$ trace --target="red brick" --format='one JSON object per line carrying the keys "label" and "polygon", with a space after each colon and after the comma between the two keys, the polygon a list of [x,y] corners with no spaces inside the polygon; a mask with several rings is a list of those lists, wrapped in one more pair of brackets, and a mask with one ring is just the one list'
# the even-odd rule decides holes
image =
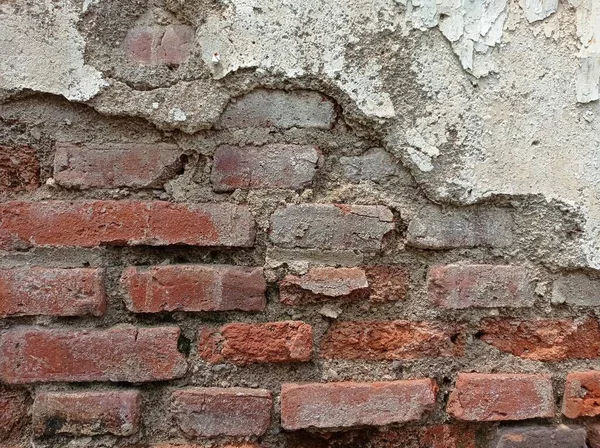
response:
{"label": "red brick", "polygon": [[11,439],[16,440],[21,436],[29,422],[28,413],[29,396],[25,391],[17,390],[8,390],[4,389],[0,391],[0,442]]}
{"label": "red brick", "polygon": [[39,382],[80,382],[91,381],[140,382],[167,380],[183,376],[187,369],[187,364],[182,354],[178,352],[177,347],[180,330],[175,327],[142,328],[126,327],[116,327],[104,330],[67,330],[21,327],[5,331],[0,337],[0,379],[6,383],[21,384]]}
{"label": "red brick", "polygon": [[369,425],[376,426],[420,420],[424,414],[435,407],[437,387],[434,381],[430,379],[412,380],[369,383],[347,382],[323,384],[283,384],[281,392],[281,413],[282,427],[287,430],[293,430],[313,428],[318,429],[330,429],[354,427]]}
{"label": "red brick", "polygon": [[305,323],[297,321],[283,321],[257,324],[237,323],[226,324],[219,329],[207,327],[201,329],[199,333],[199,355],[208,362],[215,363],[227,361],[237,364],[266,363],[297,362],[310,361],[312,352],[312,340],[313,336],[312,327]]}
{"label": "red brick", "polygon": [[279,188],[300,189],[310,185],[320,164],[321,156],[318,150],[314,146],[286,145],[277,144],[258,147],[247,146],[243,147],[229,146],[221,146],[215,151],[211,179],[214,191],[224,192],[242,189]]}
{"label": "red brick", "polygon": [[395,321],[354,321],[338,322],[332,325],[323,338],[320,347],[320,356],[329,359],[354,359],[379,360],[412,359],[462,356],[464,349],[464,331],[463,326],[437,322],[424,322],[397,320]]}
{"label": "red brick", "polygon": [[159,444],[141,445],[130,446],[126,448],[260,448],[259,444],[250,443],[228,444],[221,444],[217,445],[211,444],[191,444],[183,443],[185,444],[177,443],[157,443]]}
{"label": "red brick", "polygon": [[177,266],[158,266],[147,269],[131,267],[124,270],[121,281],[128,292],[129,299],[127,306],[129,310],[139,313],[154,313],[162,311],[226,311],[230,310],[257,311],[264,309],[266,302],[265,296],[266,286],[262,268],[209,265],[181,265]]}
{"label": "red brick", "polygon": [[479,335],[482,340],[500,350],[523,358],[541,361],[559,361],[567,359],[600,359],[600,327],[597,320],[592,318],[576,321],[568,319],[539,319],[535,320],[501,319],[488,319],[483,322]]}
{"label": "red brick", "polygon": [[369,285],[369,290],[370,294],[369,299],[372,302],[383,302],[401,300],[405,300],[408,290],[410,278],[408,269],[403,266],[388,266],[383,265],[379,266],[369,266],[364,268]]}
{"label": "red brick", "polygon": [[173,65],[179,65],[187,60],[195,35],[194,29],[186,25],[170,25],[166,27],[138,27],[129,31],[123,44],[123,48],[128,57],[135,62],[145,65],[160,65],[164,64]]}
{"label": "red brick", "polygon": [[568,374],[566,380],[562,412],[567,418],[590,417],[600,415],[600,371],[589,371],[587,372],[576,372]]}
{"label": "red brick", "polygon": [[551,380],[549,375],[463,373],[458,375],[457,381],[448,401],[447,412],[459,420],[474,421],[499,421],[522,420],[536,418],[550,418],[554,416],[554,401]]}
{"label": "red brick", "polygon": [[254,239],[254,221],[247,207],[225,203],[215,204],[186,204],[155,201],[72,201],[18,202],[19,201],[0,203],[0,250],[12,250],[33,247],[95,247],[101,245],[148,245],[159,246],[175,244],[183,244],[195,246],[252,246]]}
{"label": "red brick", "polygon": [[379,206],[336,204],[296,204],[276,211],[271,217],[270,239],[277,246],[287,248],[318,248],[322,250],[346,250],[377,251],[382,249],[384,237],[395,228],[393,213],[386,207]]}
{"label": "red brick", "polygon": [[232,387],[234,388],[190,388],[175,391],[172,396],[172,410],[176,421],[183,433],[190,437],[215,437],[224,436],[237,437],[260,436],[264,434],[270,425],[271,419],[272,397],[269,390]]}
{"label": "red brick", "polygon": [[476,448],[476,433],[474,427],[466,427],[462,425],[435,425],[423,429],[420,439],[420,444],[421,448]]}
{"label": "red brick", "polygon": [[280,283],[280,301],[286,304],[293,305],[330,300],[357,300],[366,299],[369,294],[368,282],[364,270],[357,268],[343,268],[322,267],[310,269],[307,274],[301,276],[287,275]]}
{"label": "red brick", "polygon": [[111,188],[122,187],[145,188],[162,188],[163,184],[181,171],[183,167],[180,157],[181,153],[176,145],[166,144],[122,144],[88,145],[80,146],[57,142],[54,163],[54,178],[59,185],[70,188]]}
{"label": "red brick", "polygon": [[138,391],[118,390],[120,391],[80,392],[68,393],[60,392],[38,393],[35,399],[33,409],[33,430],[36,435],[47,437],[57,434],[88,435],[112,434],[119,436],[126,436],[134,434],[139,431],[141,397]]}
{"label": "red brick", "polygon": [[106,311],[106,300],[104,286],[104,269],[58,269],[36,267],[30,268],[0,269],[0,317],[34,315],[73,316],[91,315],[100,316]]}
{"label": "red brick", "polygon": [[40,183],[40,169],[35,150],[29,147],[10,147],[0,145],[0,193],[13,192],[32,191],[39,187]]}
{"label": "red brick", "polygon": [[474,307],[486,308],[495,307],[531,307],[535,302],[534,288],[525,268],[518,266],[494,265],[448,265],[444,266],[434,266],[429,270],[428,281],[428,298],[436,307],[459,309]]}

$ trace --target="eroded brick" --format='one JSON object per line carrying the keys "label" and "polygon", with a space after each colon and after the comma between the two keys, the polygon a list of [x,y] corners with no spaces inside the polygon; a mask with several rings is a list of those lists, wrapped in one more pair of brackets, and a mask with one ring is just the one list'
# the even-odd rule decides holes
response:
{"label": "eroded brick", "polygon": [[557,427],[530,426],[524,427],[515,427],[501,428],[498,432],[494,440],[490,445],[491,448],[586,448],[586,431],[582,428],[561,426]]}
{"label": "eroded brick", "polygon": [[313,336],[312,327],[304,322],[294,321],[283,321],[258,324],[236,323],[226,324],[219,329],[207,327],[201,329],[199,333],[199,355],[208,362],[213,363],[227,361],[237,364],[293,362],[305,362],[310,360],[312,352]]}
{"label": "eroded brick", "polygon": [[464,349],[464,328],[460,325],[437,322],[397,320],[393,321],[355,321],[337,322],[332,325],[323,337],[320,347],[320,356],[329,359],[354,359],[377,360],[412,359],[462,356]]}
{"label": "eroded brick", "polygon": [[600,279],[589,278],[585,273],[574,273],[561,276],[554,282],[552,292],[552,303],[566,303],[570,305],[581,306],[596,306],[600,305]]}
{"label": "eroded brick", "polygon": [[284,188],[293,189],[300,189],[310,185],[317,171],[320,159],[320,152],[314,146],[290,145],[275,144],[258,147],[247,146],[243,147],[231,146],[219,146],[214,155],[211,182],[215,191],[222,192],[232,191],[236,189]]}
{"label": "eroded brick", "polygon": [[534,287],[526,269],[520,266],[494,265],[446,265],[433,267],[429,270],[427,287],[429,300],[437,307],[459,309],[474,307],[484,308],[497,307],[531,307],[535,302]]}
{"label": "eroded brick", "polygon": [[592,318],[587,318],[582,320],[560,319],[543,319],[529,320],[507,319],[488,319],[483,321],[479,335],[482,340],[500,350],[523,358],[541,361],[559,361],[567,359],[596,359],[600,357],[600,327],[597,320]]}
{"label": "eroded brick", "polygon": [[80,146],[57,142],[54,163],[54,178],[59,185],[69,188],[114,188],[121,187],[144,188],[162,188],[163,184],[182,170],[183,166],[177,146],[168,144],[121,144],[87,145]]}
{"label": "eroded brick", "polygon": [[116,327],[105,330],[79,330],[45,329],[29,327],[18,327],[5,331],[0,337],[0,379],[6,383],[19,384],[42,382],[75,382],[90,381],[141,382],[167,380],[183,376],[188,368],[184,356],[177,350],[180,328],[172,327],[139,328],[129,327]]}
{"label": "eroded brick", "polygon": [[272,216],[271,220],[270,239],[276,245],[289,248],[294,247],[328,249],[351,249],[367,251],[375,251],[381,249],[384,237],[395,228],[392,212],[387,207],[381,206],[348,205],[336,204],[300,204],[277,210]]}
{"label": "eroded brick", "polygon": [[0,442],[6,441],[11,439],[16,440],[23,434],[25,428],[29,422],[28,414],[29,396],[27,392],[19,390],[0,389]]}
{"label": "eroded brick", "polygon": [[233,246],[248,247],[254,243],[254,221],[247,207],[227,203],[211,204],[185,204],[156,201],[61,201],[27,202],[13,201],[0,204],[0,250],[12,250],[32,247],[95,247],[101,245],[150,245],[157,246],[179,244],[198,246]]}
{"label": "eroded brick", "polygon": [[346,382],[323,384],[283,384],[281,392],[281,420],[283,428],[288,430],[309,429],[330,429],[356,427],[368,425],[376,426],[420,420],[424,414],[434,408],[436,399],[437,386],[432,379],[413,380],[367,383]]}
{"label": "eroded brick", "polygon": [[35,150],[29,147],[12,147],[0,145],[0,193],[11,192],[33,191],[39,187],[40,183],[40,167],[37,159]]}
{"label": "eroded brick", "polygon": [[164,311],[228,311],[232,310],[257,311],[264,309],[266,302],[266,284],[262,268],[241,267],[217,265],[174,265],[172,266],[157,266],[145,269],[143,268],[131,267],[124,269],[121,281],[128,293],[127,309],[139,313],[154,313]]}
{"label": "eroded brick", "polygon": [[83,268],[67,269],[59,269],[36,267],[28,268],[0,269],[0,317],[40,315],[63,316],[81,316],[86,315],[101,316],[106,310],[106,299],[104,285],[104,269],[87,269]]}
{"label": "eroded brick", "polygon": [[407,242],[410,246],[426,249],[449,249],[453,248],[486,246],[493,247],[505,247],[510,245],[513,240],[512,230],[513,222],[510,212],[506,209],[486,207],[468,208],[445,208],[432,205],[423,208],[410,222],[408,227]]}
{"label": "eroded brick", "polygon": [[460,373],[458,377],[455,386],[450,395],[447,408],[447,412],[459,420],[474,421],[498,421],[521,420],[536,418],[550,418],[554,416],[554,401],[551,378],[547,375],[509,374],[494,374]]}
{"label": "eroded brick", "polygon": [[589,371],[587,372],[576,372],[568,374],[566,380],[562,412],[567,418],[590,417],[600,415],[600,371]]}
{"label": "eroded brick", "polygon": [[220,129],[235,128],[262,127],[290,128],[295,127],[328,129],[332,127],[336,116],[332,101],[315,91],[301,90],[290,91],[259,89],[235,99],[229,104],[222,115],[217,125]]}
{"label": "eroded brick", "polygon": [[267,390],[235,387],[231,388],[189,388],[175,391],[172,396],[172,411],[179,427],[189,437],[217,437],[222,436],[239,437],[260,436],[265,433],[270,425],[272,401],[271,392]]}
{"label": "eroded brick", "polygon": [[127,55],[132,61],[145,65],[179,65],[187,60],[195,35],[195,31],[191,26],[173,24],[165,27],[139,27],[131,29],[128,33],[123,44],[123,49]]}
{"label": "eroded brick", "polygon": [[141,398],[139,391],[118,390],[120,391],[53,392],[37,393],[33,408],[33,430],[36,435],[47,437],[59,434],[82,435],[89,435],[111,434],[119,436],[126,436],[134,434],[139,430]]}

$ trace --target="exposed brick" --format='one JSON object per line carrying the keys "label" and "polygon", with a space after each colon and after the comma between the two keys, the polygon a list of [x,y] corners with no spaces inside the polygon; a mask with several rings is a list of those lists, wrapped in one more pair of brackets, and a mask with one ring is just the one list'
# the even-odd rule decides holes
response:
{"label": "exposed brick", "polygon": [[213,204],[185,204],[156,201],[61,201],[25,202],[13,201],[0,204],[0,250],[12,250],[33,247],[95,247],[101,245],[149,245],[158,246],[176,244],[184,244],[196,246],[252,246],[255,236],[254,221],[247,207],[227,203]]}
{"label": "exposed brick", "polygon": [[262,448],[257,444],[253,443],[225,444],[213,445],[215,444],[207,444],[167,443],[160,443],[156,444],[150,444],[130,446],[126,448]]}
{"label": "exposed brick", "polygon": [[219,146],[214,155],[211,182],[215,191],[222,192],[232,191],[236,189],[283,188],[294,189],[300,189],[310,185],[317,171],[320,160],[320,152],[313,146],[291,145],[276,144],[259,147],[247,146],[243,147],[231,146]]}
{"label": "exposed brick", "polygon": [[299,276],[293,275],[287,275],[280,283],[280,301],[286,304],[293,305],[336,299],[341,300],[357,300],[366,299],[369,294],[369,287],[365,271],[359,268],[341,268],[324,267],[311,269],[304,275]]}
{"label": "exposed brick", "polygon": [[232,101],[227,107],[217,124],[217,128],[237,128],[260,127],[293,128],[291,127],[331,129],[336,116],[333,104],[329,99],[317,92],[304,90],[289,91],[277,90],[257,89]]}
{"label": "exposed brick", "polygon": [[587,440],[589,448],[600,448],[600,423],[591,422],[586,425],[587,433]]}
{"label": "exposed brick", "polygon": [[443,208],[431,205],[423,208],[410,222],[408,227],[407,242],[410,246],[427,249],[449,249],[453,248],[486,246],[493,247],[505,247],[510,245],[513,239],[512,230],[513,222],[511,214],[505,209],[485,207],[469,208]]}
{"label": "exposed brick", "polygon": [[584,320],[576,321],[568,319],[540,319],[536,320],[500,319],[487,319],[483,323],[479,334],[482,340],[502,351],[524,358],[542,361],[558,361],[568,359],[595,359],[600,358],[600,328],[597,319],[588,318]]}
{"label": "exposed brick", "polygon": [[590,417],[600,415],[600,371],[589,371],[587,372],[576,372],[568,374],[566,380],[562,412],[569,418],[575,418],[587,416]]}
{"label": "exposed brick", "polygon": [[178,352],[177,347],[180,330],[175,327],[140,328],[128,327],[117,327],[104,330],[79,330],[45,329],[26,327],[18,327],[4,332],[0,337],[0,380],[8,383],[19,384],[39,382],[78,382],[91,381],[140,382],[167,380],[183,376],[187,369],[187,364],[182,354]]}
{"label": "exposed brick", "polygon": [[127,309],[139,313],[154,313],[164,311],[227,311],[231,310],[258,311],[264,309],[266,302],[265,296],[266,284],[262,268],[210,265],[174,265],[170,266],[156,266],[148,269],[133,267],[125,268],[121,280],[128,293]]}
{"label": "exposed brick", "polygon": [[589,277],[583,273],[575,273],[562,276],[555,281],[553,285],[552,296],[552,302],[557,304],[564,303],[577,306],[596,306],[600,305],[600,279],[594,279]]}
{"label": "exposed brick", "polygon": [[382,148],[373,148],[360,156],[340,157],[340,164],[346,178],[355,183],[362,181],[372,181],[378,183],[393,179],[402,183],[400,184],[412,184],[411,174],[402,168],[394,157]]}
{"label": "exposed brick", "polygon": [[29,422],[28,413],[29,396],[25,391],[1,389],[0,392],[0,442],[12,439],[17,439],[21,436]]}
{"label": "exposed brick", "polygon": [[36,435],[46,437],[58,434],[89,435],[111,434],[121,436],[127,436],[136,433],[139,429],[141,397],[139,391],[118,390],[120,391],[80,392],[68,393],[60,392],[38,393],[35,399],[33,409],[33,430]]}
{"label": "exposed brick", "polygon": [[161,188],[165,182],[182,170],[181,154],[176,145],[166,144],[122,144],[88,145],[80,146],[64,143],[57,143],[54,162],[54,178],[59,185],[70,188],[111,188],[122,187],[145,188]]}
{"label": "exposed brick", "polygon": [[550,418],[554,416],[554,400],[550,376],[546,375],[511,374],[494,374],[460,373],[448,402],[447,412],[459,420],[474,421],[497,421],[522,420],[536,418]]}
{"label": "exposed brick", "polygon": [[461,309],[473,307],[485,308],[496,307],[531,307],[535,302],[534,288],[525,268],[520,266],[496,265],[447,265],[445,266],[434,266],[429,270],[428,279],[428,298],[435,306],[444,308]]}
{"label": "exposed brick", "polygon": [[409,271],[405,266],[390,266],[382,265],[380,266],[372,266],[364,267],[368,282],[370,295],[369,300],[372,302],[382,302],[400,300],[404,300],[407,294],[410,280]]}
{"label": "exposed brick", "polygon": [[0,145],[0,193],[13,192],[32,191],[39,187],[40,181],[40,169],[35,150],[29,147],[12,147]]}
{"label": "exposed brick", "polygon": [[36,315],[71,316],[93,315],[100,316],[106,311],[106,300],[104,286],[104,269],[58,269],[36,267],[30,268],[0,269],[0,317]]}
{"label": "exposed brick", "polygon": [[227,361],[238,364],[294,362],[302,362],[310,360],[312,352],[312,327],[305,323],[297,321],[284,321],[258,324],[236,323],[227,324],[218,329],[206,327],[201,329],[199,333],[199,355],[205,360],[212,363]]}
{"label": "exposed brick", "polygon": [[437,425],[423,428],[420,439],[420,448],[476,448],[476,432],[473,427],[461,425]]}
{"label": "exposed brick", "polygon": [[320,356],[329,359],[354,359],[377,360],[414,359],[427,358],[463,356],[465,339],[463,326],[459,325],[436,322],[423,322],[400,320],[394,321],[350,321],[334,323],[323,337],[320,348]]}
{"label": "exposed brick", "polygon": [[131,29],[128,33],[123,44],[123,49],[130,59],[140,64],[147,65],[177,65],[185,62],[188,57],[195,35],[194,29],[186,25],[170,25],[165,27],[139,27]]}
{"label": "exposed brick", "polygon": [[513,427],[501,428],[490,445],[491,448],[586,448],[586,431],[582,428],[561,426],[557,427],[530,426],[524,427]]}
{"label": "exposed brick", "polygon": [[270,238],[273,243],[282,247],[292,247],[330,249],[350,249],[372,251],[381,249],[384,236],[395,228],[392,212],[387,207],[381,206],[348,205],[336,204],[300,204],[277,210],[272,216],[270,234]]}
{"label": "exposed brick", "polygon": [[270,425],[272,401],[271,392],[267,390],[234,387],[232,388],[190,388],[175,391],[172,396],[172,411],[179,427],[187,436],[196,437],[212,437],[225,436],[236,437],[259,436],[265,433]]}
{"label": "exposed brick", "polygon": [[368,425],[378,426],[419,420],[428,411],[434,409],[436,398],[437,386],[432,379],[413,380],[367,383],[346,382],[323,384],[283,384],[281,392],[281,420],[283,429],[294,430],[311,428],[322,429],[347,428]]}

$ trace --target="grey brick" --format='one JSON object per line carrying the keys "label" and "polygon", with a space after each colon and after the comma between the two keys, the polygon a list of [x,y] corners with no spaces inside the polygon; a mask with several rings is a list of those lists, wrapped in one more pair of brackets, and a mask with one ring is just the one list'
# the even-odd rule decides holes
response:
{"label": "grey brick", "polygon": [[500,429],[489,448],[586,448],[586,432],[584,428],[560,426],[562,427],[556,427],[531,426],[529,427],[509,427]]}
{"label": "grey brick", "polygon": [[556,280],[553,285],[552,298],[552,302],[557,304],[564,303],[579,306],[596,306],[600,305],[600,279],[595,279],[589,278],[585,273],[575,273],[565,275]]}

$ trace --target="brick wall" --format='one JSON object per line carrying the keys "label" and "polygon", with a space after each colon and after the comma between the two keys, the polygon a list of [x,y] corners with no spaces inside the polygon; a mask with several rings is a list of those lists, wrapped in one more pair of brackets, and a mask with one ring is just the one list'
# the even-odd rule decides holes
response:
{"label": "brick wall", "polygon": [[[530,240],[526,219],[535,220],[523,202],[502,200],[461,208],[432,204],[416,186],[405,169],[373,139],[353,133],[331,100],[313,91],[256,90],[228,106],[215,129],[192,136],[165,134],[151,142],[142,135],[119,139],[63,132],[46,147],[0,142],[0,441],[2,447],[199,447],[209,446],[425,448],[474,447],[600,447],[600,327],[596,314],[600,282],[591,272],[566,270],[541,252],[552,238],[568,240],[571,227],[551,227],[546,240]],[[129,37],[131,56],[149,64],[165,59],[163,46],[190,39],[183,29],[143,30]]]}

